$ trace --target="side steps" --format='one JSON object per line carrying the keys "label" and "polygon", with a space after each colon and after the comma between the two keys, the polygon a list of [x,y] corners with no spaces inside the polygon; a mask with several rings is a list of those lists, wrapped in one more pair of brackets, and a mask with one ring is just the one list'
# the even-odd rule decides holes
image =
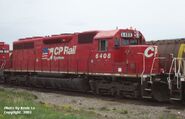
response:
{"label": "side steps", "polygon": [[143,80],[142,83],[141,88],[141,92],[142,98],[148,99],[152,99],[152,83],[150,79],[151,78],[144,78],[146,79],[141,79]]}
{"label": "side steps", "polygon": [[[170,100],[178,101],[182,100],[182,99],[183,95],[182,97],[183,93],[182,95],[183,91],[182,93],[182,87],[181,83],[182,83],[180,80],[180,79],[176,79],[176,77],[174,81],[172,81],[172,82],[171,86],[172,84],[170,94]],[[181,84],[177,84],[177,80],[179,80],[179,82]],[[179,85],[179,86],[178,87],[178,85]]]}

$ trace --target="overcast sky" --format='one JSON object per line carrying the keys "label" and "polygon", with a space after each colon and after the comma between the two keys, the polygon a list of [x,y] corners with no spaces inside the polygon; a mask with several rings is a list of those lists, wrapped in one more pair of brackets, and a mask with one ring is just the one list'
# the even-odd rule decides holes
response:
{"label": "overcast sky", "polygon": [[63,33],[72,32],[77,32],[89,30],[106,30],[118,28],[127,28],[131,26],[141,31],[147,40],[173,38],[180,38],[185,37],[185,0],[0,0],[0,40],[9,43],[11,43],[19,38],[34,36],[43,36],[47,35]]}

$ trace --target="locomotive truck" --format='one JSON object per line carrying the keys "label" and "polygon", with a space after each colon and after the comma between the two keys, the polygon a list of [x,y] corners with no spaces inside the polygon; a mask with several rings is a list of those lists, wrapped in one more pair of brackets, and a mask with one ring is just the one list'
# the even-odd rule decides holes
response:
{"label": "locomotive truck", "polygon": [[[183,57],[180,58],[175,55],[169,55],[172,57],[163,57],[160,53],[160,47],[156,44],[151,43],[147,44],[144,37],[140,31],[131,29],[115,29],[117,30],[97,31],[89,31],[77,33],[53,35],[42,37],[35,37],[23,38],[13,42],[13,50],[11,54],[5,51],[3,55],[9,54],[3,62],[3,69],[1,77],[1,82],[34,87],[50,88],[70,90],[84,92],[90,92],[95,94],[104,95],[120,96],[132,98],[138,98],[138,97],[150,99],[155,99],[159,101],[174,100],[183,100],[184,96],[184,62]],[[163,60],[169,68],[164,67]]]}

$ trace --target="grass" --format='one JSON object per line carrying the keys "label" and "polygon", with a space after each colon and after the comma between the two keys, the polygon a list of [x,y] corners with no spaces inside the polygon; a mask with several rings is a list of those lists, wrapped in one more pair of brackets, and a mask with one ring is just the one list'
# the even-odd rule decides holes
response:
{"label": "grass", "polygon": [[[37,97],[27,92],[21,91],[23,92],[18,92],[14,90],[5,90],[0,88],[0,119],[89,119],[98,118],[96,114],[91,111],[78,110],[69,105],[57,106],[49,104],[47,104],[43,102],[38,102],[34,101]],[[29,114],[20,114],[16,115],[4,114],[4,111],[12,111],[11,109],[4,109],[4,107],[19,107],[17,108],[23,107],[27,107],[31,108],[32,106],[32,109],[28,109],[27,111],[29,112],[30,111],[33,113]],[[13,111],[17,111],[18,110],[13,109]],[[21,112],[23,112],[22,110]]]}
{"label": "grass", "polygon": [[164,115],[160,116],[160,119],[181,119],[181,118],[174,114],[166,114],[168,115]]}
{"label": "grass", "polygon": [[128,111],[127,110],[124,110],[120,111],[120,114],[128,114]]}
{"label": "grass", "polygon": [[129,113],[128,110],[124,109],[120,109],[122,110],[118,109],[118,110],[115,108],[113,108],[112,111],[115,112],[119,113],[120,114],[124,114],[122,115],[126,114],[125,115]]}

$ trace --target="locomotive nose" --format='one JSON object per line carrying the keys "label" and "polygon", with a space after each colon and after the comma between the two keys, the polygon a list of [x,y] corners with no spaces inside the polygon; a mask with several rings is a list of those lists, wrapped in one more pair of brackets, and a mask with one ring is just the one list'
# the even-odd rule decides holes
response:
{"label": "locomotive nose", "polygon": [[140,74],[144,75],[142,74],[150,74],[154,72],[158,72],[157,62],[158,62],[156,58],[157,58],[158,54],[157,49],[157,47],[152,45],[148,46],[149,45],[142,45],[136,48],[139,50],[136,51],[138,58],[137,66],[139,67],[138,70],[139,68],[138,72],[143,72]]}

